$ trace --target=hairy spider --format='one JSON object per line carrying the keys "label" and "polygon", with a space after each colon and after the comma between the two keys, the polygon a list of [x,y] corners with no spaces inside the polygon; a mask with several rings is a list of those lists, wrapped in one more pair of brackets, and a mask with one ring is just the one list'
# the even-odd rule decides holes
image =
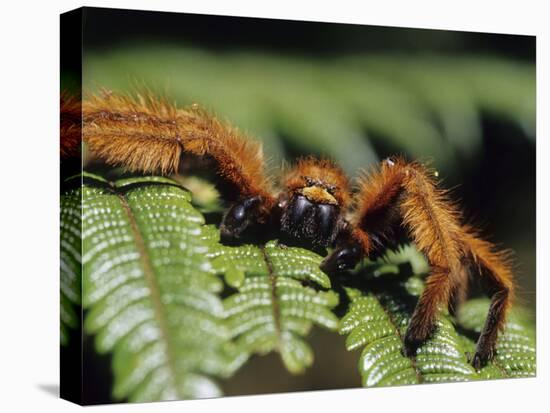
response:
{"label": "hairy spider", "polygon": [[335,248],[322,264],[322,269],[330,273],[353,268],[361,259],[379,253],[387,244],[391,245],[399,230],[404,230],[428,260],[431,270],[405,335],[405,354],[412,357],[418,349],[434,332],[439,308],[444,305],[453,308],[467,293],[469,274],[478,273],[486,283],[488,293],[492,299],[487,319],[478,340],[472,363],[478,369],[494,356],[498,331],[503,328],[514,290],[511,267],[507,252],[497,251],[492,244],[479,238],[475,228],[463,224],[459,209],[449,200],[447,191],[438,188],[434,173],[419,163],[410,163],[401,158],[386,159],[380,166],[361,178],[352,205],[350,184],[341,169],[329,160],[310,157],[301,159],[283,172],[277,190],[265,168],[261,145],[195,105],[182,109],[148,95],[133,98],[105,92],[88,97],[83,103],[83,137],[92,155],[112,165],[120,165],[133,172],[171,174],[199,159],[203,169],[214,171],[222,198],[229,204],[220,224],[222,240],[229,243],[242,240],[253,232],[280,238],[285,243],[297,243],[316,249]]}

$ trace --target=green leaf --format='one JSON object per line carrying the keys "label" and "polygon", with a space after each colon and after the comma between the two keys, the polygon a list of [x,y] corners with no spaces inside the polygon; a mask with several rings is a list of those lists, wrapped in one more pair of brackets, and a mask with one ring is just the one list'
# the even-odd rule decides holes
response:
{"label": "green leaf", "polygon": [[61,210],[60,223],[60,315],[61,323],[60,340],[62,345],[68,345],[70,330],[80,329],[81,284],[81,228],[82,224],[81,215],[81,188],[68,190],[61,195],[60,206]]}
{"label": "green leaf", "polygon": [[220,246],[211,253],[216,271],[223,274],[246,274],[239,282],[234,284],[238,291],[224,300],[224,309],[230,336],[235,339],[239,348],[247,353],[265,354],[272,351],[278,351],[287,370],[294,374],[302,372],[313,363],[313,352],[303,338],[315,324],[334,331],[339,321],[330,310],[338,304],[338,295],[332,291],[319,291],[313,287],[331,288],[330,279],[319,268],[321,257],[307,250],[282,246],[275,241],[270,241],[264,246],[245,245],[237,247]]}
{"label": "green leaf", "polygon": [[410,275],[414,265],[404,266],[404,258],[408,256],[418,267],[418,253],[406,247],[397,254],[391,254],[375,263],[369,263],[358,273],[354,275],[356,284],[360,284],[359,288],[345,288],[350,304],[348,310],[340,322],[339,329],[340,334],[346,335],[346,348],[351,351],[361,350],[359,366],[363,386],[370,387],[421,383],[463,381],[493,378],[534,376],[536,367],[534,334],[533,329],[520,308],[513,309],[505,328],[499,339],[495,359],[478,372],[470,365],[468,356],[473,354],[477,337],[487,315],[488,299],[473,299],[463,305],[456,321],[446,312],[439,318],[436,332],[432,338],[419,349],[415,359],[405,357],[402,353],[404,336],[418,297],[422,291],[423,279],[418,275]]}
{"label": "green leaf", "polygon": [[204,219],[191,205],[189,193],[169,179],[152,177],[126,179],[111,183],[87,173],[82,191],[83,247],[83,304],[87,311],[85,331],[96,336],[96,347],[99,352],[111,352],[113,356],[112,366],[114,377],[113,395],[118,399],[127,398],[132,401],[139,401],[210,397],[220,395],[220,389],[212,377],[228,377],[245,359],[227,339],[228,333],[223,321],[223,306],[218,294],[223,288],[222,282],[214,275],[208,258],[209,244],[202,234]]}

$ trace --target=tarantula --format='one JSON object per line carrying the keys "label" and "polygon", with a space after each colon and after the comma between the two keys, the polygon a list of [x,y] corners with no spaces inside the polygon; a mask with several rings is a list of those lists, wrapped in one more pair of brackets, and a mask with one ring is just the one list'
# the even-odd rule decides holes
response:
{"label": "tarantula", "polygon": [[387,159],[360,179],[357,190],[353,195],[347,178],[338,166],[326,159],[304,158],[283,172],[278,192],[265,168],[261,145],[195,105],[182,109],[150,96],[129,97],[105,92],[89,97],[82,104],[83,136],[90,154],[110,164],[123,166],[130,171],[167,174],[180,171],[180,163],[187,165],[198,159],[219,178],[217,184],[223,199],[230,204],[220,224],[222,240],[226,242],[239,242],[252,233],[275,234],[286,243],[294,242],[314,248],[334,248],[320,266],[325,272],[332,273],[353,268],[361,259],[375,254],[391,242],[401,228],[428,259],[431,269],[426,281],[426,286],[416,306],[404,338],[404,353],[412,358],[418,349],[435,331],[439,306],[451,306],[460,302],[467,292],[469,273],[477,272],[486,283],[491,305],[471,362],[478,369],[494,356],[498,332],[503,328],[514,290],[511,267],[507,252],[497,251],[492,244],[481,239],[474,228],[463,224],[459,210],[449,199],[447,191],[439,188],[433,171],[417,162],[408,162],[399,157]]}

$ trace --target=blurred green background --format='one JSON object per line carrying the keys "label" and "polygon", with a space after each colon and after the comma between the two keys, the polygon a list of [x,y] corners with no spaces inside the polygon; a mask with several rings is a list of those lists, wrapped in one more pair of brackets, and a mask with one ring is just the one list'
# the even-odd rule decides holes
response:
{"label": "blurred green background", "polygon": [[[88,92],[104,88],[126,92],[147,88],[181,105],[197,102],[263,141],[270,168],[277,172],[283,162],[305,154],[326,155],[336,160],[352,178],[382,158],[397,153],[431,163],[438,169],[446,187],[453,188],[468,218],[481,225],[492,241],[515,251],[520,302],[535,310],[535,37],[258,19],[86,8],[84,15],[83,86]],[[252,394],[279,391],[357,387],[359,380],[356,366],[358,354],[345,352],[342,338],[315,329],[311,340],[316,356],[315,366],[302,376],[293,377],[286,372],[275,354],[255,358],[223,387],[227,394]],[[109,400],[110,384],[103,380],[109,363],[90,352],[87,382],[94,388],[94,400]],[[68,88],[75,81],[68,72],[61,79]]]}

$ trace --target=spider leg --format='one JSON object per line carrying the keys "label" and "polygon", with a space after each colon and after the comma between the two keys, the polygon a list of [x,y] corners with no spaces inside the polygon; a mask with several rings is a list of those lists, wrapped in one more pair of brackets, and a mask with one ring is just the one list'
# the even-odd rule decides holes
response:
{"label": "spider leg", "polygon": [[398,223],[399,217],[398,203],[402,193],[402,183],[405,176],[403,170],[392,161],[387,160],[382,162],[380,168],[373,169],[361,179],[356,210],[351,222],[345,222],[338,236],[335,251],[322,262],[321,269],[328,272],[335,272],[350,269],[356,266],[362,258],[381,249],[387,241],[393,237],[393,230]]}
{"label": "spider leg", "polygon": [[496,251],[494,246],[490,243],[477,237],[471,228],[466,227],[464,233],[464,242],[468,249],[472,260],[486,284],[488,293],[492,297],[487,318],[476,345],[476,351],[472,359],[472,365],[477,369],[482,367],[495,355],[495,348],[498,332],[503,330],[506,319],[506,315],[511,305],[514,294],[514,285],[510,259],[508,251]]}
{"label": "spider leg", "polygon": [[445,191],[438,189],[435,182],[428,170],[416,164],[409,164],[403,184],[405,192],[401,207],[404,224],[420,250],[426,255],[432,270],[426,281],[426,287],[418,302],[405,335],[405,353],[413,356],[419,347],[435,330],[437,315],[441,306],[453,307],[465,296],[468,286],[469,269],[472,262],[487,285],[491,303],[487,318],[477,343],[476,351],[472,360],[473,366],[478,369],[494,356],[498,331],[503,329],[507,312],[510,307],[514,287],[511,268],[507,252],[497,252],[492,244],[479,238],[472,228],[459,225],[460,215],[457,209],[448,199]]}
{"label": "spider leg", "polygon": [[470,260],[463,257],[460,278],[461,276],[461,281],[452,287],[449,302],[448,310],[451,315],[455,316],[461,304],[466,300],[469,288],[469,281],[471,269]]}
{"label": "spider leg", "polygon": [[230,206],[222,221],[223,238],[240,238],[247,227],[267,223],[276,201],[273,193],[272,182],[265,169],[261,144],[196,105],[179,108],[164,99],[159,99],[149,94],[133,96],[119,95],[104,91],[97,95],[88,96],[82,105],[83,121],[83,136],[91,155],[111,165],[121,166],[130,171],[168,175],[180,172],[186,167],[192,168],[193,161],[214,175],[217,188]]}
{"label": "spider leg", "polygon": [[408,230],[409,235],[426,257],[431,267],[431,272],[427,279],[425,289],[416,306],[404,339],[405,353],[410,356],[414,355],[419,346],[434,332],[440,306],[449,306],[453,296],[460,298],[466,285],[466,272],[462,264],[463,253],[460,238],[459,216],[454,207],[447,199],[445,192],[438,189],[430,171],[419,164],[406,162],[402,159],[383,161],[380,167],[366,175],[361,182],[358,197],[359,201],[348,238],[323,264],[325,268],[345,269],[357,262],[356,255],[352,254],[354,248],[361,247],[363,256],[381,249],[395,236],[393,229],[400,224]]}
{"label": "spider leg", "polygon": [[369,173],[360,183],[355,216],[337,248],[323,263],[323,269],[334,270],[351,268],[364,256],[384,246],[393,235],[392,230],[397,222],[405,228],[418,248],[426,257],[431,269],[426,281],[425,289],[419,299],[404,337],[404,353],[413,357],[421,345],[435,332],[439,310],[446,307],[453,313],[467,294],[471,269],[476,268],[487,285],[492,299],[487,319],[478,341],[472,363],[477,369],[493,357],[498,332],[504,325],[506,313],[509,308],[513,291],[512,271],[506,252],[497,252],[492,244],[479,238],[473,229],[461,225],[461,214],[449,199],[445,190],[438,189],[434,173],[418,163],[408,163],[401,159],[383,161],[379,169]]}
{"label": "spider leg", "polygon": [[425,289],[418,302],[411,319],[404,338],[404,353],[409,357],[414,357],[418,349],[434,332],[436,328],[436,322],[440,304],[448,302],[453,287],[451,281],[450,272],[449,268],[432,266],[431,272],[426,281]]}
{"label": "spider leg", "polygon": [[400,206],[402,221],[420,251],[424,253],[432,270],[426,280],[426,286],[417,304],[405,335],[405,355],[414,356],[418,348],[435,332],[437,319],[440,309],[449,306],[463,295],[467,285],[467,272],[464,266],[464,253],[461,238],[460,215],[455,207],[446,196],[446,192],[437,188],[433,173],[421,165],[414,163],[400,163],[396,166],[404,169],[403,196]]}

